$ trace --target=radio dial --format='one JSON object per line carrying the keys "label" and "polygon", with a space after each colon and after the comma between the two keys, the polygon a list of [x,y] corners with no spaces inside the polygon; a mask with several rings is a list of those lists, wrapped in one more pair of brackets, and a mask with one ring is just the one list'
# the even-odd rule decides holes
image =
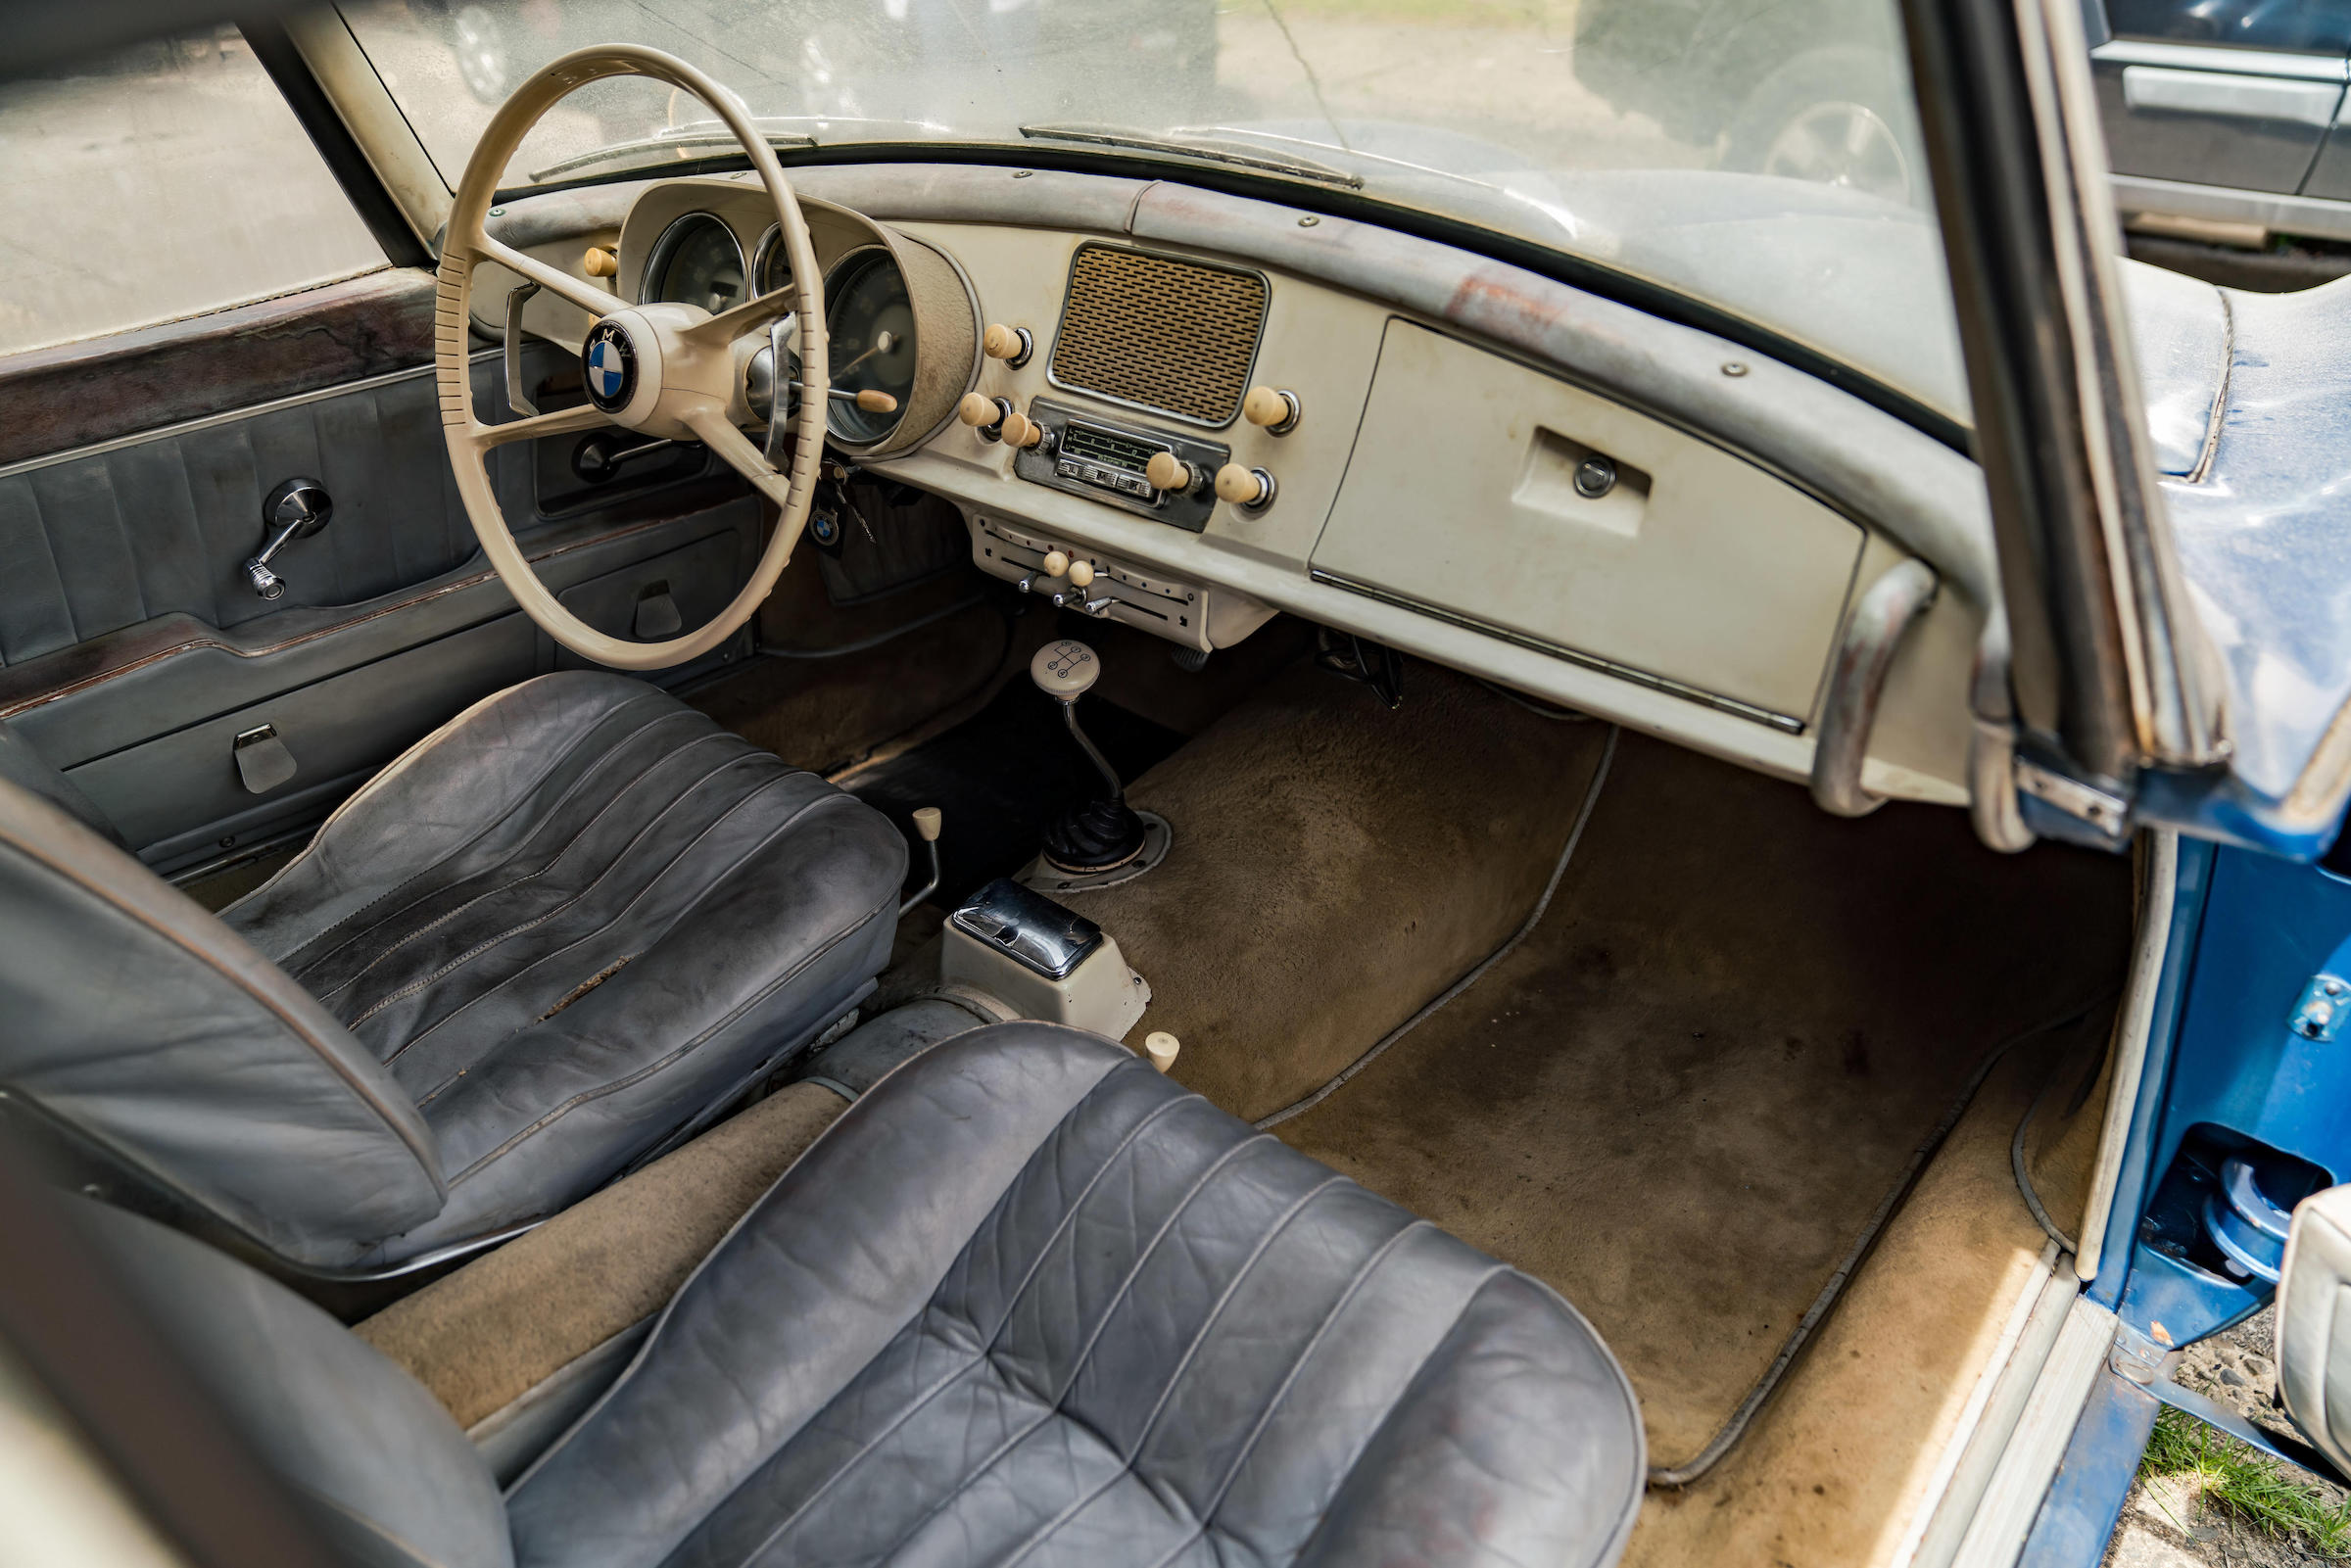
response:
{"label": "radio dial", "polygon": [[1145,477],[1152,486],[1160,491],[1181,493],[1191,489],[1195,477],[1191,466],[1168,451],[1163,451],[1150,457],[1145,467]]}
{"label": "radio dial", "polygon": [[1043,427],[1016,411],[1005,413],[1003,424],[1002,438],[1007,444],[1020,449],[1033,448],[1039,445],[1045,433]]}

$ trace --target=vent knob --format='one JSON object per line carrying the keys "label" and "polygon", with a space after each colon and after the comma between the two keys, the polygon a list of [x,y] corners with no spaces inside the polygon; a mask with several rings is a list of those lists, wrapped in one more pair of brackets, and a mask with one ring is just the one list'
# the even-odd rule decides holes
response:
{"label": "vent knob", "polygon": [[1220,468],[1216,476],[1215,488],[1220,499],[1236,505],[1254,509],[1261,508],[1271,503],[1275,488],[1272,476],[1264,468],[1252,468],[1236,463],[1228,463]]}
{"label": "vent knob", "polygon": [[983,330],[982,347],[987,357],[1005,360],[1010,367],[1017,368],[1027,363],[1032,354],[1032,338],[1027,329],[991,323]]}
{"label": "vent knob", "polygon": [[1195,476],[1191,466],[1176,456],[1173,452],[1163,451],[1154,454],[1148,461],[1145,468],[1145,479],[1159,491],[1176,493],[1188,491],[1193,485]]}
{"label": "vent knob", "polygon": [[1096,575],[1096,569],[1092,562],[1080,559],[1070,562],[1068,570],[1069,579],[1073,586],[1082,589],[1091,585]]}
{"label": "vent knob", "polygon": [[1264,428],[1271,435],[1285,435],[1297,425],[1300,415],[1300,405],[1296,394],[1259,385],[1250,389],[1243,402],[1242,416],[1250,423]]}
{"label": "vent knob", "polygon": [[1067,572],[1071,564],[1071,558],[1067,553],[1059,549],[1052,549],[1045,554],[1042,561],[1042,569],[1048,577],[1058,577]]}

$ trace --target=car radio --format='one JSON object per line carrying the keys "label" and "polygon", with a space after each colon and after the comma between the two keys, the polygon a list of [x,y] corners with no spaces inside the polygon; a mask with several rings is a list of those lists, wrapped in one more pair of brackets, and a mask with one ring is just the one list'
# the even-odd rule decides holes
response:
{"label": "car radio", "polygon": [[[1105,417],[1040,398],[1032,402],[1027,416],[1045,431],[1045,439],[1016,454],[1015,471],[1020,478],[1114,504],[1196,533],[1203,530],[1216,505],[1214,475],[1230,457],[1224,446]],[[1185,464],[1191,483],[1183,490],[1161,490],[1146,474],[1152,457],[1168,452]]]}

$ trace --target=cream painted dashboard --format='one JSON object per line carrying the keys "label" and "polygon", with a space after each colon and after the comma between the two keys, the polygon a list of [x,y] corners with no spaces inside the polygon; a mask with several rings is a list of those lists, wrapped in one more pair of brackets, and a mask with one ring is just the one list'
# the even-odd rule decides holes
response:
{"label": "cream painted dashboard", "polygon": [[[1115,230],[897,217],[890,232],[952,261],[984,321],[1028,330],[1035,352],[1024,365],[980,358],[971,389],[1024,410],[1045,402],[1109,421],[1212,441],[1278,482],[1263,510],[1219,501],[1198,532],[1015,475],[1012,449],[952,420],[910,449],[865,466],[955,501],[966,515],[979,566],[1050,593],[1039,566],[1052,549],[1094,565],[1098,585],[1071,598],[1192,647],[1229,645],[1283,609],[1786,778],[1804,778],[1838,630],[1856,592],[1911,553],[1888,533],[1713,440],[1439,320],[1259,262],[1238,261],[1267,281],[1268,303],[1249,381],[1294,394],[1302,416],[1281,436],[1239,419],[1204,429],[1057,384],[1049,370],[1075,254],[1090,242],[1236,265],[1206,247],[1137,240]],[[1878,794],[1965,803],[1968,676],[1983,613],[1965,594],[1943,593],[1901,645],[1873,734],[1862,783]],[[667,218],[695,204],[757,213],[755,195],[725,177],[645,184],[635,200]],[[585,243],[610,245],[642,230],[634,219],[525,247],[581,276]],[[577,345],[585,315],[543,300],[525,310],[525,329]],[[1577,467],[1596,454],[1612,463],[1616,480],[1597,498],[1576,489]],[[830,169],[829,196],[853,198],[854,169]],[[848,244],[865,219],[850,214],[841,236],[820,233],[820,250]],[[643,256],[622,241],[622,284]]]}

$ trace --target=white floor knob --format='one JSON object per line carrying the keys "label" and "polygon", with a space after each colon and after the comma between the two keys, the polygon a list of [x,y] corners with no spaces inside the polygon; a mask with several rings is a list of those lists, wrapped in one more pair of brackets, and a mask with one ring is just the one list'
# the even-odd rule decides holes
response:
{"label": "white floor knob", "polygon": [[1147,1035],[1144,1042],[1145,1052],[1156,1069],[1164,1073],[1170,1070],[1176,1060],[1180,1047],[1177,1037],[1166,1031],[1153,1031]]}

